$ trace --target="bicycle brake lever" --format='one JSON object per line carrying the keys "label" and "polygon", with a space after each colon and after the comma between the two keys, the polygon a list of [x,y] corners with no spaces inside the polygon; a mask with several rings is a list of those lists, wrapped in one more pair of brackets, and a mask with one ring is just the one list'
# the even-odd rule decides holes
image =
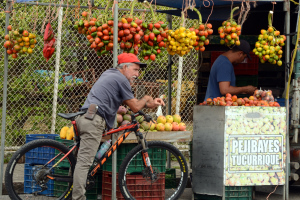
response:
{"label": "bicycle brake lever", "polygon": [[142,111],[138,111],[139,114],[144,116],[145,120],[145,121],[150,122],[152,119],[152,117],[146,114]]}

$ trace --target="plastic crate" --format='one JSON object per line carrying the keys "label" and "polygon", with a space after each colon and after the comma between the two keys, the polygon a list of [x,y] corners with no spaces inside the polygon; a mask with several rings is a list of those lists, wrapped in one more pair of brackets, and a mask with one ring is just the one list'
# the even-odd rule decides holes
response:
{"label": "plastic crate", "polygon": [[[98,194],[102,194],[100,193],[102,190],[102,171],[98,171],[95,176],[95,184],[93,188],[89,190],[87,190],[85,195],[87,199],[88,200],[97,200],[97,198]],[[61,196],[62,193],[65,192],[68,187],[68,183],[66,182],[64,182],[54,181],[54,196],[57,197]],[[62,170],[56,169],[55,172],[55,174],[61,175],[65,175],[67,176],[69,172],[68,170]]]}
{"label": "plastic crate", "polygon": [[[246,58],[243,63],[242,63],[235,65],[234,66],[235,75],[258,75],[258,70],[259,60],[257,56],[253,53],[251,51],[250,55],[252,59],[253,60],[251,60],[246,57]],[[212,51],[211,54],[211,66],[212,66],[214,62],[220,55],[224,53],[225,52],[216,51]]]}
{"label": "plastic crate", "polygon": [[252,200],[253,187],[251,186],[229,186],[225,187],[225,200]]}
{"label": "plastic crate", "polygon": [[[226,186],[225,189],[225,200],[252,200],[253,188],[252,186]],[[198,194],[194,193],[194,200],[222,200],[222,198],[221,196],[211,195]]]}
{"label": "plastic crate", "polygon": [[[44,147],[41,147],[33,149],[25,154],[25,163],[30,164],[35,164],[33,165],[39,164],[43,164],[47,163],[50,159],[51,158],[53,158],[55,154],[55,152],[54,148]],[[52,139],[54,140],[56,136],[59,136],[56,134],[28,134],[30,135],[26,135],[26,143],[30,142],[34,140],[41,139]],[[51,163],[49,164],[54,164],[52,163]]]}
{"label": "plastic crate", "polygon": [[[30,166],[29,164],[25,164],[24,167],[24,193],[28,194],[32,194],[33,192],[40,191],[41,189],[41,187],[36,184],[36,182],[33,178],[33,174],[35,166]],[[40,193],[40,194],[48,196],[54,196],[54,182],[53,180],[49,180],[46,185],[47,185],[48,189]]]}
{"label": "plastic crate", "polygon": [[[166,151],[158,151],[158,149],[148,149],[148,154],[150,158],[151,164],[157,168],[161,172],[165,172],[166,168],[165,169],[166,163]],[[119,171],[119,168],[129,151],[130,151],[138,144],[122,144],[117,150],[117,171]],[[143,160],[141,155],[139,154],[132,160],[131,161],[131,165],[127,168],[127,173],[140,172],[144,169]],[[112,171],[112,157],[109,157],[107,161],[104,163],[103,168],[104,171]]]}
{"label": "plastic crate", "polygon": [[238,87],[251,85],[257,87],[258,85],[258,77],[257,75],[253,75],[251,76],[236,76],[236,86]]}
{"label": "plastic crate", "polygon": [[[58,135],[56,138],[55,136],[55,140],[62,143],[68,147],[73,144],[74,144],[74,141],[72,140],[61,139]],[[69,161],[68,163],[67,159],[65,159],[61,161],[62,162],[58,164],[58,167],[67,168],[67,170],[70,166]],[[55,163],[59,161],[59,159],[60,159],[65,155],[61,155],[59,156],[55,159]],[[60,152],[57,150],[55,150],[55,155],[56,155]]]}
{"label": "plastic crate", "polygon": [[[285,98],[275,98],[275,101],[278,102],[281,107],[285,107]],[[290,97],[289,102],[289,106],[291,109],[292,100]]]}
{"label": "plastic crate", "polygon": [[165,189],[167,189],[176,188],[178,185],[176,181],[176,169],[172,168],[170,169],[166,169],[165,178]]}
{"label": "plastic crate", "polygon": [[[165,198],[165,179],[160,179],[154,183],[149,182],[151,181],[147,181],[141,176],[143,175],[133,175],[127,174],[126,176],[127,186],[131,193],[135,198],[137,200],[164,200]],[[103,171],[102,186],[102,200],[111,200],[112,186],[112,172],[107,171]],[[118,200],[120,200],[125,199],[121,193],[118,184],[118,172],[117,175],[117,187],[116,196]],[[164,176],[164,173],[160,175]]]}

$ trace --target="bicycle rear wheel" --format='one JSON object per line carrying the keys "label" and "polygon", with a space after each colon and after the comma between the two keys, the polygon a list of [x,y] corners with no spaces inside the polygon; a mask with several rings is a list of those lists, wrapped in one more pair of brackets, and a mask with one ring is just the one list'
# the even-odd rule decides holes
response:
{"label": "bicycle rear wheel", "polygon": [[148,142],[148,152],[151,164],[155,177],[151,181],[149,170],[144,167],[143,160],[141,154],[143,149],[141,144],[137,146],[129,152],[121,164],[118,177],[118,181],[119,187],[124,198],[128,200],[139,200],[151,198],[160,199],[167,199],[172,200],[177,199],[180,197],[186,186],[188,177],[188,167],[185,158],[178,149],[171,144],[159,141],[155,141],[151,142]]}
{"label": "bicycle rear wheel", "polygon": [[[5,174],[5,186],[9,195],[12,200],[33,199],[46,200],[55,199],[64,200],[71,199],[72,193],[72,179],[76,161],[74,155],[71,153],[60,163],[50,171],[49,170],[53,165],[69,151],[69,148],[62,144],[54,140],[46,139],[42,139],[38,140],[35,140],[24,145],[13,155],[7,166]],[[49,177],[59,177],[64,179],[65,181],[50,180],[52,179]],[[53,158],[60,153],[62,153],[61,155],[54,159]],[[69,182],[65,182],[68,178]]]}

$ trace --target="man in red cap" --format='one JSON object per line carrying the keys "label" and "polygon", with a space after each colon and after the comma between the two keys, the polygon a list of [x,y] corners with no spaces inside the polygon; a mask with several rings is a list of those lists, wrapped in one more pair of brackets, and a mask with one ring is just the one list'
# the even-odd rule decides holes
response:
{"label": "man in red cap", "polygon": [[83,111],[96,109],[96,114],[91,117],[87,118],[86,114],[76,118],[76,122],[80,135],[80,146],[77,158],[77,163],[75,167],[72,198],[74,200],[84,200],[86,199],[85,195],[86,189],[85,189],[88,171],[93,162],[99,145],[101,140],[102,134],[105,128],[110,129],[112,128],[114,123],[116,114],[120,104],[127,104],[133,112],[137,112],[143,108],[155,108],[161,105],[165,105],[162,99],[158,98],[153,99],[152,97],[146,95],[140,100],[136,99],[133,94],[130,86],[139,75],[140,67],[146,67],[146,64],[140,62],[136,55],[129,53],[123,53],[118,56],[118,64],[117,68],[111,68],[104,72],[96,82],[89,93],[85,102],[81,109]]}

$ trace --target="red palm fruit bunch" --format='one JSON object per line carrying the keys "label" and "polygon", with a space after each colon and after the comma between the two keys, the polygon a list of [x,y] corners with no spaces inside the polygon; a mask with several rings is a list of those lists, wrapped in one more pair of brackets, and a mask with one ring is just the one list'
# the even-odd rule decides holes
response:
{"label": "red palm fruit bunch", "polygon": [[120,48],[125,52],[129,53],[133,53],[137,56],[139,48],[142,42],[141,39],[143,37],[144,33],[142,29],[142,23],[143,21],[137,18],[136,17],[134,21],[132,17],[122,17],[120,21],[118,23],[118,30],[119,28],[118,35],[118,41],[120,41]]}
{"label": "red palm fruit bunch", "polygon": [[162,21],[157,21],[152,8],[150,4],[149,3],[150,10],[151,10],[154,21],[149,23],[143,22],[142,25],[142,29],[144,30],[143,43],[141,47],[141,56],[146,60],[150,59],[153,61],[161,56],[161,52],[165,50],[168,35],[167,33],[168,29],[167,24]]}
{"label": "red palm fruit bunch", "polygon": [[14,59],[18,57],[18,54],[32,54],[36,43],[37,43],[36,36],[34,33],[31,33],[23,28],[25,26],[13,30],[13,28],[10,24],[7,28],[7,29],[10,33],[4,36],[5,39],[4,46],[6,49],[7,54],[12,55],[10,56]]}
{"label": "red palm fruit bunch", "polygon": [[222,24],[218,29],[219,34],[221,39],[220,44],[224,44],[228,46],[239,45],[240,45],[239,37],[241,34],[241,26],[237,24],[237,22],[233,19],[233,15],[234,11],[238,9],[238,7],[235,7],[231,12],[231,16],[229,20],[224,21]]}
{"label": "red palm fruit bunch", "polygon": [[199,23],[197,26],[190,28],[191,31],[195,31],[197,37],[196,41],[193,46],[194,46],[194,49],[198,51],[199,50],[203,52],[204,50],[205,52],[205,46],[203,45],[208,45],[209,43],[209,41],[208,36],[213,34],[212,24],[208,23],[204,24],[202,22],[202,17],[199,11],[195,8],[192,9],[195,11],[196,11],[199,17]]}
{"label": "red palm fruit bunch", "polygon": [[86,36],[88,40],[88,45],[98,53],[96,54],[100,57],[102,55],[109,53],[113,48],[113,18],[108,18],[105,23],[102,19],[102,21],[94,17],[89,18],[88,14],[86,11],[82,12],[82,17],[79,21],[75,22],[74,28],[81,34],[87,35]]}

